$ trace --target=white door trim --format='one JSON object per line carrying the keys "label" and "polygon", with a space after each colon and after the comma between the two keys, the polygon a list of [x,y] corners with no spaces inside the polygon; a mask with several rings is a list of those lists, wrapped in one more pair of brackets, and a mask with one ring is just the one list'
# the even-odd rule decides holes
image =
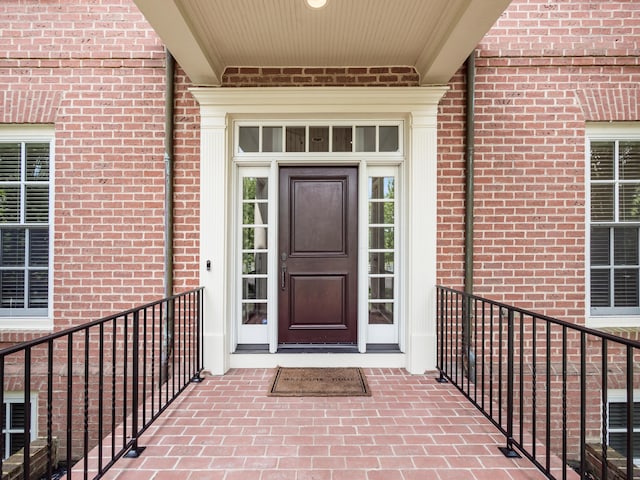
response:
{"label": "white door trim", "polygon": [[[437,106],[447,87],[368,88],[364,87],[325,88],[210,88],[198,87],[190,90],[200,104],[201,122],[200,246],[200,284],[205,287],[204,300],[204,367],[213,374],[224,374],[234,363],[246,363],[233,360],[230,351],[231,320],[227,318],[233,301],[230,270],[232,232],[219,226],[230,225],[229,219],[231,170],[229,166],[231,151],[229,130],[234,116],[243,115],[259,116],[303,114],[310,116],[329,114],[337,118],[345,114],[401,116],[410,120],[405,133],[407,209],[406,246],[407,285],[404,290],[406,350],[400,361],[413,374],[435,369],[436,347],[435,289],[436,277],[436,212]],[[360,354],[362,365],[366,367],[368,354]],[[335,362],[335,355],[327,355],[329,364]],[[211,270],[206,269],[207,260],[211,265]],[[261,355],[254,355],[259,364]]]}

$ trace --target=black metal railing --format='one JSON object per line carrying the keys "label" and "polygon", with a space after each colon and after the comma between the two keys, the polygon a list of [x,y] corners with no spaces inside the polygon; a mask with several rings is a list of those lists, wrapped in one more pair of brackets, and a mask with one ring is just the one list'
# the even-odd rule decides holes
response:
{"label": "black metal railing", "polygon": [[[121,456],[136,456],[145,448],[138,444],[138,438],[192,381],[199,381],[202,364],[203,289],[200,288],[37,339],[0,350],[0,377],[3,387],[0,391],[0,406],[5,402],[4,392],[19,392],[24,406],[24,431],[13,437],[0,436],[0,452],[5,452],[6,437],[23,447],[23,478],[29,478],[34,468],[34,437],[40,437],[39,444],[45,445],[46,464],[43,474],[44,478],[52,478],[58,459],[67,469],[67,477],[100,478]],[[10,427],[13,419],[1,408],[2,425]]]}
{"label": "black metal railing", "polygon": [[437,287],[438,357],[439,380],[452,382],[506,437],[505,445],[501,450],[508,456],[526,456],[549,478],[557,479],[579,474],[581,478],[614,479],[614,469],[619,478],[633,478],[635,457],[640,458],[640,403],[634,408],[634,390],[640,388],[640,342],[604,332],[586,328],[553,318],[444,287]]}

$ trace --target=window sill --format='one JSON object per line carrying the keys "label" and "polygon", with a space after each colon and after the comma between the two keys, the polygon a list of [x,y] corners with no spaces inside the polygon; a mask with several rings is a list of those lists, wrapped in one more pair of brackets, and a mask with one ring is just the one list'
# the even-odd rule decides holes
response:
{"label": "window sill", "polygon": [[600,329],[605,328],[640,328],[640,315],[604,315],[602,316],[591,316],[586,318],[586,326],[590,328]]}
{"label": "window sill", "polygon": [[53,320],[48,317],[0,317],[0,331],[10,330],[15,331],[45,331],[49,332],[53,330]]}

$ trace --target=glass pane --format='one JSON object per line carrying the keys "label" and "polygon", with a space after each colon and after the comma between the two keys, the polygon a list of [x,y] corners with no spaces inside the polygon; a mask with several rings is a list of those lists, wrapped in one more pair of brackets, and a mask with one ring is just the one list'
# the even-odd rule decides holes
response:
{"label": "glass pane", "polygon": [[590,260],[592,265],[610,265],[610,229],[606,227],[592,227],[591,231]]}
{"label": "glass pane", "polygon": [[369,224],[394,224],[394,208],[395,204],[392,202],[369,202]]}
{"label": "glass pane", "polygon": [[630,228],[614,228],[614,265],[638,265],[638,229],[634,227]]}
{"label": "glass pane", "polygon": [[29,229],[29,266],[48,266],[49,235],[49,231],[46,229]]}
{"label": "glass pane", "polygon": [[620,194],[619,205],[620,211],[619,216],[620,221],[634,221],[640,219],[640,184],[624,184],[620,186]]}
{"label": "glass pane", "polygon": [[635,180],[640,179],[640,142],[619,142],[619,160],[620,178],[624,180]]}
{"label": "glass pane", "polygon": [[239,127],[239,152],[259,152],[259,127]]}
{"label": "glass pane", "polygon": [[0,188],[0,223],[16,223],[20,221],[20,186],[5,186]]}
{"label": "glass pane", "polygon": [[591,145],[591,180],[613,180],[614,176],[614,142],[593,142]]}
{"label": "glass pane", "polygon": [[243,258],[243,274],[268,274],[267,263],[267,253],[243,253],[242,260]]}
{"label": "glass pane", "polygon": [[369,177],[369,199],[394,199],[395,181],[394,177]]}
{"label": "glass pane", "polygon": [[26,187],[26,209],[25,222],[41,223],[48,223],[49,207],[49,190],[48,186],[34,186],[30,185]]}
{"label": "glass pane", "polygon": [[333,127],[332,130],[333,134],[332,135],[333,138],[332,149],[333,152],[352,152],[352,140],[353,130],[351,126],[346,127]]}
{"label": "glass pane", "polygon": [[369,303],[369,324],[385,324],[389,325],[394,323],[393,319],[393,315],[394,303]]}
{"label": "glass pane", "polygon": [[26,181],[48,181],[49,177],[49,143],[31,143],[26,145]]}
{"label": "glass pane", "polygon": [[398,126],[380,126],[379,129],[379,152],[396,152],[399,150],[398,131]]}
{"label": "glass pane", "polygon": [[369,274],[394,274],[394,252],[373,252],[369,254]]}
{"label": "glass pane", "polygon": [[267,278],[243,278],[243,299],[246,300],[252,299],[265,300],[267,299]]}
{"label": "glass pane", "polygon": [[[626,402],[609,402],[609,429],[622,429],[626,430]],[[640,425],[640,402],[634,402],[633,409],[633,420],[634,428],[638,428]]]}
{"label": "glass pane", "polygon": [[246,303],[242,305],[242,324],[267,324],[267,303]]}
{"label": "glass pane", "polygon": [[634,307],[639,305],[638,300],[638,269],[616,269],[614,272],[614,307]]}
{"label": "glass pane", "polygon": [[3,229],[1,232],[1,252],[0,266],[25,266],[25,231],[16,229]]}
{"label": "glass pane", "polygon": [[29,308],[47,308],[48,304],[48,271],[30,271],[29,276],[28,303]]}
{"label": "glass pane", "polygon": [[309,136],[310,140],[309,145],[309,152],[329,152],[329,127],[309,127]]}
{"label": "glass pane", "polygon": [[591,185],[591,221],[613,221],[614,217],[614,211],[613,184],[597,184],[595,185]]}
{"label": "glass pane", "polygon": [[243,249],[254,249],[255,247],[255,229],[253,228],[244,228],[242,229],[243,233],[243,241],[242,245]]}
{"label": "glass pane", "polygon": [[305,127],[286,127],[286,152],[305,152]]}
{"label": "glass pane", "polygon": [[10,429],[23,429],[25,425],[24,423],[25,417],[25,407],[24,403],[19,403],[15,402],[9,404],[10,408]]}
{"label": "glass pane", "polygon": [[590,302],[592,307],[606,307],[610,306],[610,270],[606,269],[591,269]]}
{"label": "glass pane", "polygon": [[21,271],[0,271],[0,308],[24,308],[24,271],[20,270]]}
{"label": "glass pane", "polygon": [[[609,432],[609,445],[625,458],[626,458],[627,454],[627,447],[626,432]],[[634,458],[640,457],[640,432],[635,432],[632,434],[633,440],[632,447],[634,451]]]}
{"label": "glass pane", "polygon": [[267,249],[267,228],[261,227],[257,227],[255,228],[243,228],[243,243],[242,248],[246,250],[263,249]]}
{"label": "glass pane", "polygon": [[24,433],[10,433],[10,456],[16,453],[24,447]]}
{"label": "glass pane", "polygon": [[394,279],[393,277],[376,277],[374,278],[369,278],[369,299],[387,299],[392,300],[394,297],[393,289]]}
{"label": "glass pane", "polygon": [[264,225],[268,224],[268,205],[265,203],[243,203],[243,224],[247,225],[252,224],[260,225]]}
{"label": "glass pane", "polygon": [[356,151],[361,152],[374,152],[376,145],[376,126],[356,126]]}
{"label": "glass pane", "polygon": [[263,139],[262,152],[282,152],[282,127],[263,127],[262,136],[263,134]]}
{"label": "glass pane", "polygon": [[369,249],[394,249],[394,227],[369,227]]}
{"label": "glass pane", "polygon": [[0,182],[7,181],[20,181],[21,157],[21,144],[17,143],[0,143]]}
{"label": "glass pane", "polygon": [[268,182],[267,178],[263,177],[244,177],[243,180],[243,199],[248,200],[258,199],[259,200],[268,199]]}

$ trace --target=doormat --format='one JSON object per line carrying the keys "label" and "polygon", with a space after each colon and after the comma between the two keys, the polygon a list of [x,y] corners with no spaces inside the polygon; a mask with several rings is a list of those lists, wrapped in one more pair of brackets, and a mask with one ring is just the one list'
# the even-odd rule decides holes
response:
{"label": "doormat", "polygon": [[307,396],[318,397],[341,396],[371,396],[364,372],[359,368],[291,368],[279,367],[270,386],[269,396],[279,396],[300,397]]}

